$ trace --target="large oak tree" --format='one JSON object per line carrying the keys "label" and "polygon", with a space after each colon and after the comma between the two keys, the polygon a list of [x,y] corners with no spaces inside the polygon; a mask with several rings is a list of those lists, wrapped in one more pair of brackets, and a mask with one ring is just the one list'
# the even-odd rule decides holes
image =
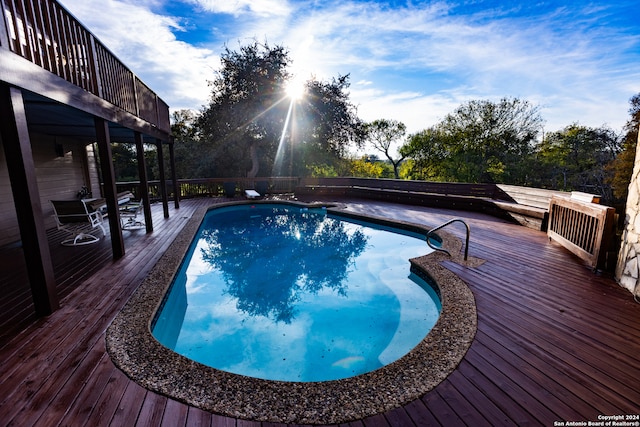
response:
{"label": "large oak tree", "polygon": [[[211,85],[213,89],[210,104],[204,109],[198,122],[199,136],[206,148],[200,151],[204,160],[213,163],[213,175],[225,177],[244,176],[251,177],[284,174],[305,175],[312,165],[328,165],[342,161],[349,145],[361,143],[364,135],[362,123],[349,99],[348,89],[349,85],[348,75],[324,81],[313,78],[304,83],[304,94],[295,100],[286,89],[293,77],[288,70],[291,60],[286,49],[280,46],[272,47],[255,42],[234,52],[227,47],[221,58],[222,66]],[[278,165],[287,166],[275,170]]]}

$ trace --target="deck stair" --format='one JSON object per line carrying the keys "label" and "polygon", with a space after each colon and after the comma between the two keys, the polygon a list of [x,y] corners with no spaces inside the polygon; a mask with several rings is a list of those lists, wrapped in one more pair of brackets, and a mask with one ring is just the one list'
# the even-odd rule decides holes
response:
{"label": "deck stair", "polygon": [[564,197],[570,197],[570,193],[566,192],[513,185],[496,184],[496,192],[493,203],[509,215],[515,221],[530,228],[545,231],[547,228],[549,208],[550,202],[553,196]]}

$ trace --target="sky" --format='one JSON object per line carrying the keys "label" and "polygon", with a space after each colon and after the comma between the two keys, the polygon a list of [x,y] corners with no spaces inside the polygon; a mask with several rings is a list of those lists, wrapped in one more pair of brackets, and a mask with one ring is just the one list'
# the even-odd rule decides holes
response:
{"label": "sky", "polygon": [[629,99],[640,91],[640,12],[635,0],[613,1],[525,1],[465,0],[440,1],[288,0],[59,0],[67,9],[174,110],[187,109],[201,111],[208,102],[211,91],[208,82],[214,80],[225,46],[234,51],[255,41],[287,48],[293,64],[289,70],[299,78],[326,80],[348,74],[350,99],[362,120],[391,119],[403,122],[409,134],[431,127],[462,104],[472,100],[497,101],[505,97],[525,100],[540,108],[545,132],[556,131],[574,123],[591,127],[607,126],[620,133],[629,117]]}

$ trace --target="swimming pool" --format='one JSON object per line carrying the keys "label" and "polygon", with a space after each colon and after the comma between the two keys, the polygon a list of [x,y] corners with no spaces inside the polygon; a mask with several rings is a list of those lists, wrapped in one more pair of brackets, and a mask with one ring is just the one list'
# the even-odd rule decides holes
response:
{"label": "swimming pool", "polygon": [[[431,390],[454,370],[472,343],[477,327],[476,307],[472,292],[460,278],[441,264],[446,261],[470,266],[479,265],[482,261],[471,256],[468,262],[461,259],[462,240],[440,231],[443,246],[454,256],[436,253],[411,259],[411,271],[421,276],[432,278],[436,285],[443,306],[437,323],[420,343],[403,357],[374,371],[339,380],[318,382],[290,382],[266,380],[239,375],[212,368],[180,355],[160,343],[151,333],[151,325],[207,211],[230,205],[212,200],[211,207],[201,207],[187,219],[179,235],[169,246],[107,329],[105,343],[112,362],[131,379],[149,390],[202,409],[240,419],[300,424],[339,424],[381,413],[414,400]],[[381,216],[383,212],[377,212],[377,216],[354,212],[346,205],[328,206],[328,211],[381,225],[413,231],[423,234],[429,231],[429,227]],[[311,208],[311,205],[293,202],[282,202],[288,205]]]}
{"label": "swimming pool", "polygon": [[153,326],[153,334],[164,345],[180,354],[209,366],[229,372],[263,379],[285,381],[323,381],[341,379],[375,370],[404,356],[426,336],[438,319],[441,302],[431,285],[411,271],[409,259],[429,252],[421,234],[360,221],[329,213],[323,208],[310,209],[278,204],[251,204],[216,209],[206,215]]}

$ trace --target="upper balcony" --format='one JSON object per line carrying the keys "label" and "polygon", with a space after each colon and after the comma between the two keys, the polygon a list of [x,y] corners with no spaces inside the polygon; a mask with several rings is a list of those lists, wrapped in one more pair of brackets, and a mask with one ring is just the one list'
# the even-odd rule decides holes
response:
{"label": "upper balcony", "polygon": [[[47,108],[55,108],[50,100],[57,101],[55,107],[62,108],[63,113],[58,115],[56,125],[60,126],[59,117],[69,117],[69,126],[76,125],[75,136],[82,138],[82,117],[72,117],[75,109],[103,118],[111,122],[113,139],[129,139],[132,130],[166,141],[170,132],[168,105],[148,87],[75,18],[55,0],[0,0],[2,17],[0,24],[0,80],[29,91],[24,100],[33,107],[31,113],[44,132],[49,124],[47,120]],[[74,107],[64,112],[64,106]],[[85,136],[90,139],[92,131]]]}

